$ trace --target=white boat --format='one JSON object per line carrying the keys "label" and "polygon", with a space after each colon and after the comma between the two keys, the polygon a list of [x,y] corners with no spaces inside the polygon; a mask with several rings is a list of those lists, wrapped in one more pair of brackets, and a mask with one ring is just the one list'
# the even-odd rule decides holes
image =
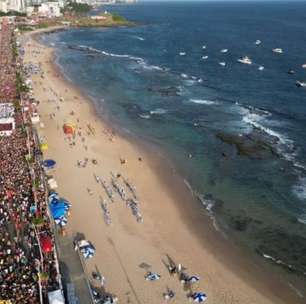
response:
{"label": "white boat", "polygon": [[180,52],[179,55],[181,56],[185,56],[186,54],[186,52]]}
{"label": "white boat", "polygon": [[296,86],[301,87],[306,87],[306,82],[298,81],[296,81]]}
{"label": "white boat", "polygon": [[261,71],[264,70],[264,66],[259,66],[258,69],[259,70]]}
{"label": "white boat", "polygon": [[280,54],[284,53],[282,52],[284,51],[280,48],[276,48],[272,49],[272,52]]}
{"label": "white boat", "polygon": [[257,46],[261,44],[261,40],[256,40],[255,42],[255,46],[256,44]]}
{"label": "white boat", "polygon": [[219,62],[219,65],[224,66],[222,67],[226,66],[226,63],[225,62]]}
{"label": "white boat", "polygon": [[206,55],[201,57],[203,58],[201,59],[205,60],[208,59],[208,56]]}
{"label": "white boat", "polygon": [[301,66],[303,67],[301,68],[306,69],[306,63]]}
{"label": "white boat", "polygon": [[202,49],[206,49],[206,45],[204,45],[203,44]]}
{"label": "white boat", "polygon": [[240,58],[237,60],[237,61],[243,64],[246,64],[251,65],[252,63],[251,59],[247,56],[245,56]]}
{"label": "white boat", "polygon": [[223,49],[219,51],[222,53],[227,53],[228,51],[228,49]]}

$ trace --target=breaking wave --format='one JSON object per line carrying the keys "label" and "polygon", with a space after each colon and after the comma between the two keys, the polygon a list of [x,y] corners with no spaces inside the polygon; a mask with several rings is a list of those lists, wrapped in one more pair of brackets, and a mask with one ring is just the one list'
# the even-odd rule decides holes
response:
{"label": "breaking wave", "polygon": [[189,99],[190,102],[198,104],[208,105],[212,105],[217,104],[215,101],[202,99],[197,99],[191,98],[193,99]]}

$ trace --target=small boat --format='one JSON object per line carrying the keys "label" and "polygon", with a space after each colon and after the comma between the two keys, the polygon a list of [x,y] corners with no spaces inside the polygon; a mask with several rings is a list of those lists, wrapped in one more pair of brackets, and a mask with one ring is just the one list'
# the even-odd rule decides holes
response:
{"label": "small boat", "polygon": [[202,49],[206,49],[206,45],[204,45],[203,44]]}
{"label": "small boat", "polygon": [[224,66],[222,67],[226,66],[226,62],[219,62],[219,65]]}
{"label": "small boat", "polygon": [[301,87],[306,87],[306,82],[298,81],[296,81],[296,86]]}
{"label": "small boat", "polygon": [[206,55],[201,57],[203,58],[201,59],[205,60],[208,59],[208,56]]}
{"label": "small boat", "polygon": [[291,69],[289,69],[287,73],[291,75],[295,74],[295,71]]}
{"label": "small boat", "polygon": [[186,52],[180,52],[179,55],[181,56],[185,56],[186,54]]}
{"label": "small boat", "polygon": [[257,46],[261,44],[261,40],[256,40],[255,42],[255,46],[256,44]]}
{"label": "small boat", "polygon": [[251,65],[252,63],[251,59],[247,56],[245,56],[240,58],[237,60],[237,61],[243,64],[246,64]]}
{"label": "small boat", "polygon": [[272,49],[272,52],[280,54],[284,53],[282,52],[284,51],[280,48],[276,48]]}
{"label": "small boat", "polygon": [[223,49],[219,51],[222,53],[227,53],[228,51],[228,49]]}
{"label": "small boat", "polygon": [[259,66],[258,69],[259,70],[261,71],[264,70],[264,66]]}
{"label": "small boat", "polygon": [[306,63],[301,66],[303,67],[301,68],[306,69]]}

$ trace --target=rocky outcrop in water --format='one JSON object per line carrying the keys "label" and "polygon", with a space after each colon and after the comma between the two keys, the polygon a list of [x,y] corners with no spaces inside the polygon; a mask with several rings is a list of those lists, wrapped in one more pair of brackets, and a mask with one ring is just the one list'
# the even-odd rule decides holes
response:
{"label": "rocky outcrop in water", "polygon": [[156,88],[152,87],[148,88],[148,91],[151,92],[157,92],[162,96],[179,96],[179,89],[177,87],[173,86],[168,86],[170,87],[160,88]]}
{"label": "rocky outcrop in water", "polygon": [[224,132],[220,132],[216,134],[216,137],[225,143],[235,146],[238,154],[241,155],[256,159],[261,159],[269,157],[279,157],[275,147],[278,142],[278,138],[269,136],[260,130],[254,129],[251,133],[247,134],[231,134]]}
{"label": "rocky outcrop in water", "polygon": [[257,236],[260,241],[260,243],[257,248],[257,253],[269,260],[281,266],[291,272],[306,276],[306,237],[296,234],[291,234],[284,230],[280,229],[267,228],[258,232]]}

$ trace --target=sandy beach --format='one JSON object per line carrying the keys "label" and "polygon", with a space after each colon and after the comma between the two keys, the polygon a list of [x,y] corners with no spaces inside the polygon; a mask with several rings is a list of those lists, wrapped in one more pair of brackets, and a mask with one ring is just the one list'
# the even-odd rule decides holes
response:
{"label": "sandy beach", "polygon": [[[61,76],[59,71],[54,64],[54,50],[35,41],[32,35],[27,34],[25,48],[25,63],[41,64],[41,68],[44,72],[44,78],[39,74],[33,76],[33,93],[39,104],[40,118],[45,127],[38,127],[40,137],[47,142],[49,148],[45,153],[45,158],[55,159],[58,165],[52,172],[58,184],[58,193],[72,203],[72,210],[66,230],[68,235],[82,234],[95,245],[96,255],[85,264],[89,274],[97,267],[106,279],[106,289],[119,297],[119,303],[164,303],[163,294],[168,286],[176,293],[172,303],[186,303],[189,290],[185,290],[176,276],[171,276],[163,263],[169,255],[174,261],[183,265],[189,275],[197,275],[201,278],[200,282],[193,285],[192,290],[205,292],[208,297],[207,303],[213,304],[228,303],[244,304],[299,303],[303,302],[286,284],[253,263],[246,255],[215,231],[208,217],[196,207],[196,202],[180,177],[175,174],[168,163],[164,164],[162,156],[155,156],[144,148],[114,131],[107,123],[97,116],[91,102],[76,88]],[[110,201],[100,183],[96,182],[95,175],[111,185],[112,173],[116,176],[120,173],[119,184],[124,185],[123,178],[135,186],[143,222],[138,222],[130,209],[116,192],[114,202]],[[150,270],[161,275],[161,279],[155,282],[145,281],[147,269],[139,266],[143,263],[150,265]],[[62,130],[65,123],[76,124],[75,138],[66,136]],[[101,205],[101,199],[105,199],[112,223],[106,226]],[[78,166],[78,162],[82,163],[87,159],[86,167]],[[91,161],[96,159],[96,165]]]}

